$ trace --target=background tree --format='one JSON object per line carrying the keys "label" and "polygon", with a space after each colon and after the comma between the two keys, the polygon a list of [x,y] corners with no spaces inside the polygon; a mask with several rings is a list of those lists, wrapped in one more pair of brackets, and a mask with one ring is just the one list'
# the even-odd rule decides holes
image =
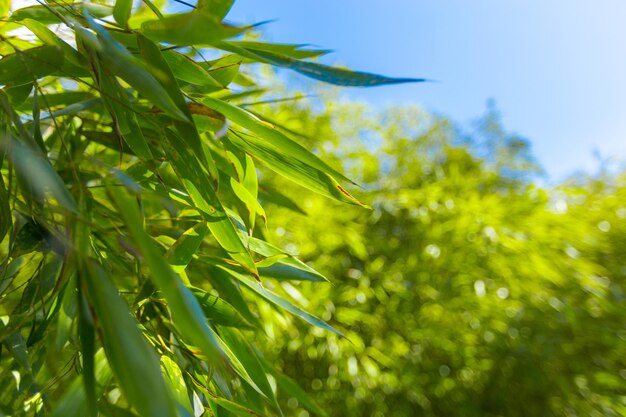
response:
{"label": "background tree", "polygon": [[[369,192],[374,210],[330,209],[321,199],[291,191],[288,183],[276,178],[283,193],[292,196],[306,216],[285,208],[267,211],[275,220],[267,235],[332,279],[332,285],[284,283],[282,291],[291,295],[347,335],[348,340],[299,325],[287,317],[271,325],[272,342],[267,351],[333,415],[384,416],[525,416],[624,415],[625,409],[626,347],[624,296],[626,289],[626,205],[626,178],[623,173],[544,189],[529,181],[538,170],[529,156],[526,142],[506,133],[491,109],[473,135],[464,134],[446,120],[414,108],[394,108],[380,114],[358,104],[326,101],[323,110],[315,114],[307,104],[278,106],[275,110],[285,128],[307,133],[319,153],[339,164]],[[286,404],[298,411],[301,406],[295,398]]]}

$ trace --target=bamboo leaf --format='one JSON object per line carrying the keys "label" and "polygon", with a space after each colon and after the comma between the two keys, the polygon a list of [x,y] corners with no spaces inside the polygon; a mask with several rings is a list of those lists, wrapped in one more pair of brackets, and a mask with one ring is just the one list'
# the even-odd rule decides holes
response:
{"label": "bamboo leaf", "polygon": [[201,289],[192,287],[190,289],[200,304],[203,311],[208,320],[213,324],[222,326],[244,328],[250,327],[250,326],[236,308],[235,308],[223,299],[218,296],[209,293]]}
{"label": "bamboo leaf", "polygon": [[188,13],[170,15],[158,20],[153,20],[144,22],[141,27],[142,33],[148,38],[158,42],[165,42],[178,45],[207,45],[213,42],[232,37],[244,32],[247,29],[228,25],[221,23],[221,19],[204,8],[200,8]]}
{"label": "bamboo leaf", "polygon": [[178,364],[167,356],[161,356],[161,368],[175,400],[181,405],[190,413],[194,413],[190,402],[186,384],[185,383],[182,372]]}
{"label": "bamboo leaf", "polygon": [[7,55],[0,59],[0,84],[19,85],[29,83],[36,79],[49,75],[58,70],[60,70],[64,61],[61,47],[46,45],[39,47],[33,48]]}
{"label": "bamboo leaf", "polygon": [[[83,382],[83,378],[80,375],[73,380],[65,394],[61,398],[55,405],[50,417],[82,417],[88,414],[88,405]],[[112,378],[112,372],[103,349],[100,349],[96,352],[94,361],[95,363],[96,397],[100,397]]]}
{"label": "bamboo leaf", "polygon": [[74,199],[67,189],[63,181],[50,164],[48,160],[37,154],[19,142],[6,137],[0,139],[0,150],[6,151],[11,159],[20,178],[27,184],[34,197],[42,202],[46,197],[52,198],[62,207],[71,212],[76,212],[77,208]]}
{"label": "bamboo leaf", "polygon": [[224,88],[211,74],[200,65],[185,55],[174,51],[163,51],[163,57],[169,66],[177,79],[192,84],[200,86],[210,86],[215,88],[216,90],[220,90]]}
{"label": "bamboo leaf", "polygon": [[319,416],[324,417],[329,416],[311,397],[308,393],[304,390],[292,379],[280,372],[265,359],[261,357],[260,359],[267,372],[276,378],[278,388],[284,390],[285,393],[297,399],[299,403],[303,405],[306,409]]}
{"label": "bamboo leaf", "polygon": [[192,344],[198,346],[213,363],[221,366],[221,359],[225,355],[214,331],[207,323],[200,306],[189,289],[184,286],[179,278],[173,271],[165,259],[159,252],[155,244],[143,228],[137,205],[120,190],[109,186],[108,191],[137,247],[143,256],[143,260],[151,271],[151,278],[167,301],[173,315],[174,323],[180,330],[184,337]]}
{"label": "bamboo leaf", "polygon": [[288,158],[282,153],[267,144],[266,142],[245,133],[241,132],[227,135],[229,140],[244,151],[254,156],[260,160],[271,169],[284,177],[320,194],[341,202],[367,207],[366,205],[355,198],[350,194],[331,176],[294,158]]}
{"label": "bamboo leaf", "polygon": [[176,413],[174,403],[161,375],[158,358],[141,333],[135,320],[131,318],[128,307],[120,297],[104,270],[94,262],[88,260],[84,265],[88,274],[84,280],[88,291],[90,303],[93,307],[102,329],[103,343],[108,360],[120,386],[130,404],[136,408],[141,415],[170,417]]}
{"label": "bamboo leaf", "polygon": [[280,44],[251,41],[229,41],[229,45],[235,45],[238,47],[259,51],[274,53],[297,59],[311,58],[323,55],[332,51],[328,50],[314,50],[300,49],[308,45],[290,44]]}
{"label": "bamboo leaf", "polygon": [[97,18],[103,18],[111,15],[113,10],[111,6],[93,3],[77,3],[73,4],[54,4],[38,5],[21,8],[12,13],[10,17],[11,21],[20,21],[29,18],[46,25],[53,24],[64,23],[62,19],[73,18],[80,18],[85,11]]}
{"label": "bamboo leaf", "polygon": [[364,72],[353,71],[312,62],[298,60],[289,56],[267,50],[268,48],[260,49],[249,44],[247,47],[241,47],[237,44],[224,41],[214,45],[239,54],[243,52],[246,57],[277,66],[287,68],[313,79],[340,86],[361,87],[366,87],[404,83],[425,82],[429,80],[422,78],[395,78]]}
{"label": "bamboo leaf", "polygon": [[279,307],[302,319],[310,324],[332,332],[342,337],[346,337],[344,335],[322,320],[305,311],[294,305],[290,302],[262,286],[257,282],[251,280],[246,276],[230,267],[217,264],[216,266],[236,278],[240,282],[262,297]]}
{"label": "bamboo leaf", "polygon": [[268,379],[264,369],[256,353],[242,334],[236,328],[229,328],[227,329],[222,329],[220,333],[224,341],[241,361],[243,365],[247,370],[251,378],[276,409],[281,410]]}
{"label": "bamboo leaf", "polygon": [[334,176],[348,182],[352,181],[336,170],[324,162],[318,157],[296,142],[290,139],[281,132],[268,123],[262,121],[247,111],[218,99],[211,97],[206,97],[201,101],[207,106],[221,113],[228,119],[253,133],[266,141],[266,143],[278,152],[286,157],[292,157],[318,170]]}
{"label": "bamboo leaf", "polygon": [[223,19],[231,8],[235,0],[199,0],[197,3],[197,8],[201,10],[205,10],[215,16],[219,20]]}
{"label": "bamboo leaf", "polygon": [[197,251],[209,230],[205,222],[200,222],[183,233],[170,248],[165,255],[175,273],[181,273],[187,266]]}
{"label": "bamboo leaf", "polygon": [[121,27],[126,28],[128,24],[128,20],[130,16],[132,7],[132,0],[116,0],[115,4],[113,8],[113,15],[115,20]]}
{"label": "bamboo leaf", "polygon": [[255,275],[256,267],[247,249],[241,240],[240,236],[228,217],[214,190],[208,180],[207,175],[193,155],[178,136],[170,132],[167,136],[169,140],[163,143],[164,149],[173,167],[196,207],[201,211],[211,232],[222,248],[228,252],[230,256]]}
{"label": "bamboo leaf", "polygon": [[9,202],[9,197],[5,186],[3,177],[0,175],[0,241],[1,243],[7,233],[12,227],[12,216],[10,207]]}
{"label": "bamboo leaf", "polygon": [[86,15],[92,29],[99,35],[95,40],[89,33],[83,30],[77,32],[78,37],[87,45],[93,44],[97,51],[104,67],[113,74],[121,78],[137,90],[140,94],[174,118],[184,121],[188,120],[185,114],[179,109],[165,89],[145,67],[144,63],[133,55],[123,46],[112,38],[106,30]]}

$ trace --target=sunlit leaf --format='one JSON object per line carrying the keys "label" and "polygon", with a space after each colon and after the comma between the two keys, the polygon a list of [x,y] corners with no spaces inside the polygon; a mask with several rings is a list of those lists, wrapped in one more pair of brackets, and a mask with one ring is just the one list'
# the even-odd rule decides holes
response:
{"label": "sunlit leaf", "polygon": [[259,283],[251,280],[244,275],[230,267],[226,267],[221,265],[216,266],[225,271],[232,276],[236,278],[247,287],[262,297],[279,307],[285,310],[307,322],[313,325],[332,332],[340,336],[344,337],[343,334],[332,327],[322,320],[292,304],[292,303],[260,285]]}
{"label": "sunlit leaf", "polygon": [[230,134],[227,136],[232,142],[243,150],[253,155],[260,160],[271,169],[289,179],[311,190],[341,202],[363,206],[366,206],[351,195],[331,176],[294,158],[288,158],[264,141],[242,132]]}
{"label": "sunlit leaf", "polygon": [[142,415],[159,416],[170,416],[175,414],[175,407],[161,375],[158,358],[141,333],[135,320],[131,318],[128,307],[119,296],[115,288],[101,267],[91,261],[87,261],[86,265],[89,276],[85,277],[85,282],[88,289],[90,302],[94,309],[102,330],[103,343],[109,363],[127,399]]}
{"label": "sunlit leaf", "polygon": [[241,46],[235,43],[221,42],[214,45],[258,61],[290,69],[311,78],[328,83],[342,86],[361,87],[366,87],[390,84],[424,82],[428,80],[421,78],[393,78],[375,74],[348,70],[329,66],[313,62],[299,60],[283,54],[271,51],[266,47],[256,47],[252,44]]}
{"label": "sunlit leaf", "polygon": [[130,16],[133,3],[132,0],[116,0],[115,4],[113,8],[113,15],[115,20],[121,27],[125,28],[128,24],[128,20]]}
{"label": "sunlit leaf", "polygon": [[210,97],[206,97],[201,101],[207,106],[223,114],[230,120],[235,123],[264,139],[269,146],[287,157],[292,157],[321,171],[346,181],[352,182],[341,173],[324,162],[318,157],[304,148],[303,146],[292,140],[269,124],[260,120],[245,110],[229,104],[221,100]]}
{"label": "sunlit leaf", "polygon": [[206,45],[216,41],[236,36],[246,30],[246,28],[241,28],[221,23],[221,18],[213,14],[208,10],[200,8],[192,12],[165,16],[163,19],[148,21],[144,22],[141,27],[142,33],[150,39],[160,42],[165,42],[178,45]]}
{"label": "sunlit leaf", "polygon": [[4,56],[0,61],[0,84],[18,85],[28,83],[34,80],[51,74],[56,71],[61,69],[63,62],[63,55],[60,47],[47,45]]}

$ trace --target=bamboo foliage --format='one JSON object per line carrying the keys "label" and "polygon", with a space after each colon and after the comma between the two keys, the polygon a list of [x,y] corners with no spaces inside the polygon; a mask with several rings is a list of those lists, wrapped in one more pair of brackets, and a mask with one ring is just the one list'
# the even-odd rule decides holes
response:
{"label": "bamboo foliage", "polygon": [[340,85],[365,86],[422,80],[392,78],[324,66],[308,60],[325,52],[293,46],[232,39],[252,29],[223,22],[232,0],[201,0],[191,12],[167,15],[149,0],[135,7],[131,0],[118,0],[113,4],[47,2],[13,11],[3,1],[0,31],[0,274],[0,415],[107,416],[227,416],[282,415],[277,398],[282,392],[297,396],[312,413],[325,414],[290,378],[277,372],[249,341],[248,332],[264,332],[258,309],[270,306],[283,314],[292,314],[314,326],[338,333],[335,329],[274,290],[278,281],[290,280],[326,281],[322,275],[281,249],[264,242],[265,204],[294,205],[287,197],[264,186],[258,171],[268,168],[311,191],[348,204],[363,205],[344,188],[352,183],[347,177],[294,140],[289,133],[236,104],[244,97],[259,93],[255,82],[244,74],[246,64],[259,63],[289,68],[311,78]]}

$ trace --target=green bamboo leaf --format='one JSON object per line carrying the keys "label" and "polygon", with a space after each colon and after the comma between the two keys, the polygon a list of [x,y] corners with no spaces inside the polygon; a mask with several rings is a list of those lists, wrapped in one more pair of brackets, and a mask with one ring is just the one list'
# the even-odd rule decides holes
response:
{"label": "green bamboo leaf", "polygon": [[76,66],[83,66],[84,59],[80,54],[80,53],[59,37],[44,24],[38,21],[27,18],[21,21],[21,23],[37,36],[41,41],[49,45],[58,47],[62,49],[65,60]]}
{"label": "green bamboo leaf", "polygon": [[[250,310],[248,303],[243,297],[240,287],[236,283],[227,273],[219,269],[213,268],[209,277],[212,287],[218,291],[220,298],[222,298],[232,305],[243,318],[257,328],[263,328],[257,316],[254,315]],[[200,260],[213,267],[218,260],[208,259],[205,257],[201,257]]]}
{"label": "green bamboo leaf", "polygon": [[8,15],[10,11],[11,5],[11,1],[9,0],[0,0],[0,18],[2,18],[2,23],[0,23],[0,27],[4,22],[4,20]]}
{"label": "green bamboo leaf", "polygon": [[63,181],[58,174],[53,168],[48,160],[32,151],[24,145],[17,141],[5,137],[0,139],[0,150],[7,152],[17,171],[19,176],[29,187],[29,189],[37,200],[42,201],[47,197],[53,199],[61,206],[65,209],[71,212],[76,212],[77,207],[74,199],[67,189]]}
{"label": "green bamboo leaf", "polygon": [[352,181],[338,171],[331,167],[301,145],[290,139],[281,132],[268,123],[264,122],[245,110],[227,103],[221,100],[211,97],[206,97],[201,102],[216,111],[220,112],[228,119],[253,133],[263,139],[273,148],[286,157],[292,157],[318,170],[346,181],[352,183]]}
{"label": "green bamboo leaf", "polygon": [[[65,394],[61,398],[55,405],[50,417],[83,417],[88,414],[88,405],[83,382],[83,379],[80,375],[73,380]],[[112,378],[112,372],[103,349],[100,349],[96,352],[94,361],[95,363],[96,397],[100,397]]]}
{"label": "green bamboo leaf", "polygon": [[198,64],[209,70],[210,75],[222,85],[227,86],[233,81],[239,73],[240,66],[242,62],[242,58],[240,56],[233,54],[229,54],[216,60]]}
{"label": "green bamboo leaf", "polygon": [[[135,114],[131,106],[126,97],[125,92],[114,77],[100,71],[99,81],[102,92],[101,102],[104,102],[113,120],[117,134],[123,138],[135,155],[145,160],[149,160],[153,158],[151,149],[147,142],[139,125]],[[83,102],[75,104],[75,109],[81,105],[97,105],[96,99],[92,99],[88,102]],[[65,111],[69,111],[66,107]]]}
{"label": "green bamboo leaf", "polygon": [[271,169],[284,177],[320,194],[341,202],[367,207],[366,205],[355,198],[350,194],[331,176],[294,158],[288,158],[283,154],[267,144],[267,142],[241,132],[236,133],[229,133],[228,138],[234,144],[246,152],[254,156],[260,160]]}
{"label": "green bamboo leaf", "polygon": [[224,19],[228,12],[231,8],[235,0],[199,0],[197,3],[197,8],[201,10],[205,10],[213,15],[220,20]]}
{"label": "green bamboo leaf", "polygon": [[346,337],[344,335],[322,320],[292,304],[292,303],[269,290],[265,288],[257,282],[250,279],[243,274],[230,267],[218,264],[216,266],[236,278],[240,282],[270,302],[309,323],[313,325],[332,332],[342,337]]}
{"label": "green bamboo leaf", "polygon": [[264,203],[268,203],[276,205],[304,215],[308,214],[299,206],[299,205],[290,198],[283,194],[273,189],[264,188],[259,191],[259,199]]}
{"label": "green bamboo leaf", "polygon": [[329,280],[317,273],[312,273],[306,270],[287,264],[290,258],[282,259],[275,263],[266,267],[257,266],[261,277],[268,278],[272,278],[281,281],[295,280],[300,281],[326,282]]}
{"label": "green bamboo leaf", "polygon": [[82,376],[87,403],[88,415],[93,417],[97,416],[96,399],[97,401],[96,390],[95,361],[95,329],[92,314],[84,294],[79,285],[78,299],[79,308],[78,321],[78,330],[81,349],[82,367]]}
{"label": "green bamboo leaf", "polygon": [[205,222],[200,222],[183,233],[169,249],[165,255],[175,273],[180,273],[185,270],[185,269],[197,251],[209,230]]}
{"label": "green bamboo leaf", "polygon": [[[34,83],[28,83],[24,84],[10,87],[5,87],[3,89],[8,97],[11,104],[14,108],[18,108],[25,103],[28,99],[34,87]],[[31,105],[27,108],[32,110],[32,100]]]}
{"label": "green bamboo leaf", "polygon": [[222,326],[233,327],[246,328],[250,326],[239,312],[237,309],[220,297],[207,292],[201,289],[191,287],[190,289],[200,304],[208,320],[213,324]]}
{"label": "green bamboo leaf", "polygon": [[77,37],[82,40],[85,45],[91,45],[97,50],[100,61],[111,74],[119,76],[153,104],[161,109],[174,118],[183,121],[188,121],[187,117],[177,106],[164,88],[146,68],[144,62],[131,54],[126,48],[112,38],[108,31],[92,19],[86,13],[85,17],[88,21],[91,28],[99,35],[96,39],[86,30],[76,30]]}
{"label": "green bamboo leaf", "polygon": [[[30,360],[28,354],[25,341],[23,337],[20,333],[13,333],[4,339],[3,343],[14,358],[17,363],[23,368],[24,372],[28,374],[32,373],[32,368]],[[0,322],[0,327],[4,327],[3,326]]]}
{"label": "green bamboo leaf", "polygon": [[141,54],[148,66],[148,68],[155,76],[163,86],[172,100],[185,117],[184,121],[175,121],[175,125],[176,129],[185,140],[195,153],[197,157],[208,170],[212,178],[218,178],[217,170],[210,154],[204,146],[193,121],[191,113],[183,95],[171,69],[167,63],[157,45],[153,42],[141,35],[137,35],[138,45]]}
{"label": "green bamboo leaf", "polygon": [[135,203],[120,190],[109,186],[108,191],[137,247],[143,256],[143,260],[151,271],[151,278],[167,301],[174,319],[174,324],[178,327],[185,338],[192,344],[198,346],[211,361],[217,365],[221,365],[221,359],[225,356],[214,330],[208,325],[199,304],[189,289],[184,286],[181,281],[161,254],[155,244],[143,228],[139,211]]}
{"label": "green bamboo leaf", "polygon": [[104,100],[100,97],[93,97],[88,99],[70,104],[56,111],[49,113],[43,113],[41,119],[41,120],[52,119],[68,115],[74,115],[84,111],[90,110],[102,105]]}
{"label": "green bamboo leaf", "polygon": [[210,73],[199,64],[183,54],[171,50],[169,51],[163,51],[163,57],[171,69],[177,79],[194,85],[203,86],[208,86],[213,87],[216,91],[224,88]]}
{"label": "green bamboo leaf", "polygon": [[230,185],[234,193],[240,201],[244,203],[247,209],[250,214],[250,218],[249,222],[251,231],[254,227],[254,220],[257,213],[266,222],[266,216],[265,212],[263,208],[260,204],[255,196],[243,185],[231,177],[230,180]]}
{"label": "green bamboo leaf", "polygon": [[161,368],[167,382],[173,395],[175,400],[187,410],[187,412],[193,414],[193,409],[190,402],[186,384],[185,383],[182,372],[177,363],[167,356],[161,356]]}
{"label": "green bamboo leaf", "polygon": [[265,371],[257,354],[243,335],[236,328],[225,328],[220,331],[222,339],[239,359],[247,370],[252,379],[270,401],[271,404],[278,410],[280,410],[276,397],[269,382]]}
{"label": "green bamboo leaf", "polygon": [[88,292],[90,303],[93,307],[101,327],[103,344],[108,360],[120,386],[128,402],[133,405],[141,415],[170,417],[176,413],[174,403],[161,375],[158,357],[139,330],[137,322],[133,319],[125,302],[121,299],[106,273],[99,265],[91,261],[86,261],[82,270],[88,273],[84,280]]}
{"label": "green bamboo leaf", "polygon": [[16,21],[20,21],[29,18],[46,25],[53,24],[64,23],[62,19],[81,17],[85,11],[97,18],[103,18],[111,15],[113,11],[112,7],[105,5],[93,3],[77,3],[73,4],[51,4],[31,6],[19,9],[12,13],[9,20]]}
{"label": "green bamboo leaf", "polygon": [[229,41],[229,44],[242,48],[279,54],[297,59],[311,58],[324,55],[333,51],[328,50],[314,50],[300,49],[308,45],[294,44],[280,44],[251,41]]}
{"label": "green bamboo leaf", "polygon": [[267,360],[262,357],[260,357],[263,366],[268,373],[275,377],[279,390],[281,389],[289,395],[297,399],[300,404],[313,413],[319,416],[324,417],[329,415],[311,398],[306,391],[301,388],[295,381],[275,369]]}
{"label": "green bamboo leaf", "polygon": [[3,177],[0,175],[0,242],[2,242],[4,238],[7,233],[12,227],[12,216],[10,207],[9,202],[9,197],[5,186]]}
{"label": "green bamboo leaf", "polygon": [[208,400],[218,405],[238,417],[251,417],[249,416],[258,417],[263,417],[258,413],[235,402],[222,397],[212,396]]}
{"label": "green bamboo leaf", "polygon": [[249,237],[249,245],[251,250],[263,256],[277,260],[270,265],[258,266],[262,276],[281,280],[285,280],[294,279],[292,280],[323,281],[329,281],[326,277],[297,258],[277,247],[260,239]]}
{"label": "green bamboo leaf", "polygon": [[64,62],[62,50],[57,46],[46,45],[39,47],[33,48],[7,55],[0,59],[0,84],[10,85],[14,86],[29,83],[36,79],[49,75],[56,71],[60,70]]}
{"label": "green bamboo leaf", "polygon": [[208,179],[208,175],[202,168],[198,161],[185,144],[177,135],[169,132],[167,140],[163,144],[164,149],[176,172],[194,204],[202,213],[212,234],[223,249],[227,251],[232,258],[238,262],[253,274],[257,273],[252,259],[246,247],[241,240],[240,235],[232,224]]}
{"label": "green bamboo leaf", "polygon": [[[94,95],[88,92],[82,91],[63,91],[65,92],[53,93],[46,93],[46,103],[50,108],[71,106],[71,105],[94,98]],[[30,111],[33,106],[33,98],[29,97],[21,104],[16,107],[18,111]]]}
{"label": "green bamboo leaf", "polygon": [[128,24],[128,20],[130,16],[132,8],[132,4],[133,4],[132,0],[116,0],[115,4],[113,8],[113,15],[115,20],[122,28],[126,28]]}
{"label": "green bamboo leaf", "polygon": [[141,27],[142,33],[148,38],[158,42],[165,42],[178,45],[207,45],[214,42],[235,36],[243,32],[248,29],[228,25],[222,23],[220,18],[203,8],[187,13],[170,15],[158,20],[153,20],[144,22]]}
{"label": "green bamboo leaf", "polygon": [[69,340],[72,326],[77,315],[78,306],[77,286],[76,284],[77,278],[75,273],[69,279],[61,295],[60,301],[61,305],[57,317],[57,330],[55,340],[55,347],[59,350],[61,350]]}
{"label": "green bamboo leaf", "polygon": [[[259,61],[290,69],[311,78],[328,83],[341,86],[364,87],[404,83],[425,82],[429,80],[422,78],[393,78],[375,74],[364,72],[353,71],[329,66],[313,62],[303,61],[281,54],[252,47],[243,47],[242,49],[248,52],[247,57],[256,57]],[[238,45],[225,42],[220,42],[217,46],[236,53],[241,52]]]}

